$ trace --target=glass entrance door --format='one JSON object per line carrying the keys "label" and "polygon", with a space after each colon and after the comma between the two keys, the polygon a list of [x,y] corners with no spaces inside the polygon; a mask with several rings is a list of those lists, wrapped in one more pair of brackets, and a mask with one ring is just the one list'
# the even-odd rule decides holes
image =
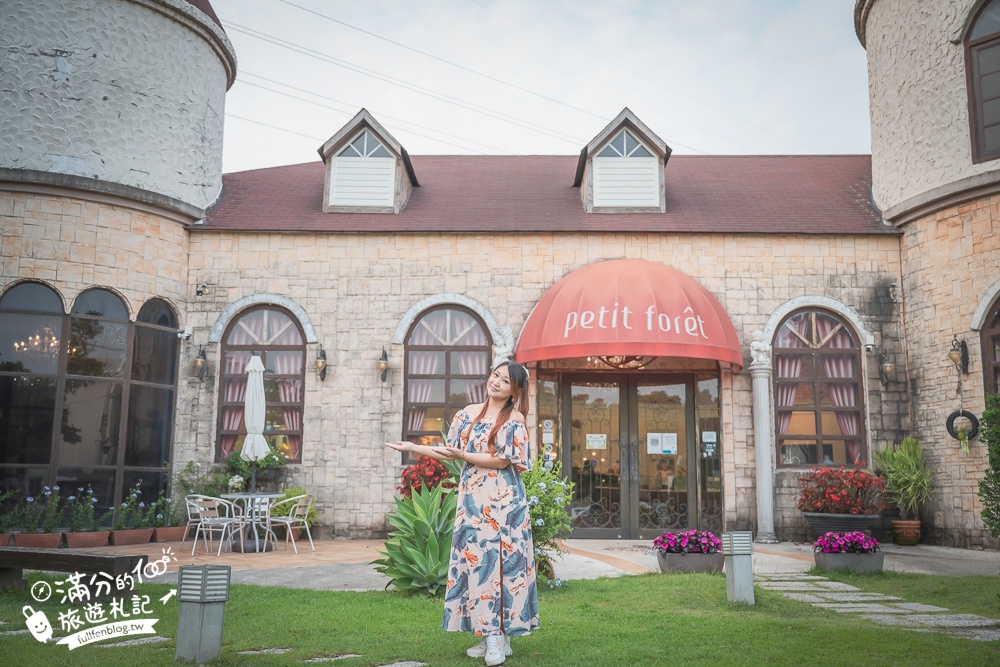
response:
{"label": "glass entrance door", "polygon": [[658,375],[640,373],[616,375],[567,375],[563,387],[563,470],[576,485],[570,509],[574,537],[650,539],[667,531],[677,531],[699,526],[702,511],[713,514],[711,500],[717,508],[721,490],[706,466],[717,464],[716,430],[700,439],[695,407],[695,379],[688,375]]}

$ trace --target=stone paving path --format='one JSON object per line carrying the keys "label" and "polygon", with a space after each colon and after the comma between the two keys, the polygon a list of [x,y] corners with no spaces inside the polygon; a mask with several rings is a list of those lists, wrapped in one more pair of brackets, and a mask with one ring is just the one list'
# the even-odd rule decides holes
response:
{"label": "stone paving path", "polygon": [[1000,621],[976,615],[951,613],[948,609],[925,604],[906,602],[895,596],[865,592],[851,585],[832,581],[820,576],[801,574],[780,574],[756,575],[756,585],[763,589],[779,591],[784,597],[803,602],[838,613],[852,613],[877,624],[900,626],[920,632],[931,632],[980,641],[1000,641]]}

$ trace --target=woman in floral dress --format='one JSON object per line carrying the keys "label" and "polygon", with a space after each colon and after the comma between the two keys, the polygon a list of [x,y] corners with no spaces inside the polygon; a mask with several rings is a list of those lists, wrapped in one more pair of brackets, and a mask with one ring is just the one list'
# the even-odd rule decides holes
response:
{"label": "woman in floral dress", "polygon": [[495,369],[487,381],[487,399],[482,405],[471,405],[455,414],[448,436],[447,447],[428,447],[407,442],[385,443],[391,448],[430,456],[442,460],[465,460],[458,489],[457,506],[443,621],[443,630],[471,632],[483,640],[466,652],[473,657],[484,656],[488,666],[500,665],[511,651],[508,637],[528,634],[539,625],[532,539],[527,499],[520,473],[530,469],[527,434],[524,419],[527,408],[527,369],[514,362],[504,362]]}

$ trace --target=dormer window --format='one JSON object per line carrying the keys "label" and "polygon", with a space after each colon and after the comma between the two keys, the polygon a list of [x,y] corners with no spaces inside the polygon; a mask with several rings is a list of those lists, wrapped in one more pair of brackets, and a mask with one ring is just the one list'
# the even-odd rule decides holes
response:
{"label": "dormer window", "polygon": [[625,109],[587,145],[581,153],[573,186],[581,188],[581,199],[587,213],[631,213],[666,212],[664,177],[664,167],[671,152],[670,148],[635,116],[630,110]]}
{"label": "dormer window", "polygon": [[394,197],[395,159],[375,137],[366,129],[336,155],[332,161],[330,170],[329,207],[392,207]]}
{"label": "dormer window", "polygon": [[319,153],[326,165],[326,174],[323,211],[333,213],[399,213],[407,203],[413,188],[419,186],[407,153],[396,140],[363,108],[352,120],[319,148]]}
{"label": "dormer window", "polygon": [[659,162],[628,130],[623,130],[594,157],[594,207],[631,208],[659,207]]}

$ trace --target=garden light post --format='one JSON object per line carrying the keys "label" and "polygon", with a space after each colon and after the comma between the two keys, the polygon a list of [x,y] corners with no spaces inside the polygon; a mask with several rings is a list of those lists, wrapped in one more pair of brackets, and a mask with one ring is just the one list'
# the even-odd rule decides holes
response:
{"label": "garden light post", "polygon": [[752,565],[753,543],[753,534],[749,531],[736,531],[721,534],[725,562],[725,567],[727,586],[727,598],[729,602],[736,602],[755,605]]}
{"label": "garden light post", "polygon": [[225,601],[229,598],[231,575],[231,566],[180,566],[178,576],[178,592],[179,612],[175,660],[193,661],[199,664],[218,658],[221,653]]}

